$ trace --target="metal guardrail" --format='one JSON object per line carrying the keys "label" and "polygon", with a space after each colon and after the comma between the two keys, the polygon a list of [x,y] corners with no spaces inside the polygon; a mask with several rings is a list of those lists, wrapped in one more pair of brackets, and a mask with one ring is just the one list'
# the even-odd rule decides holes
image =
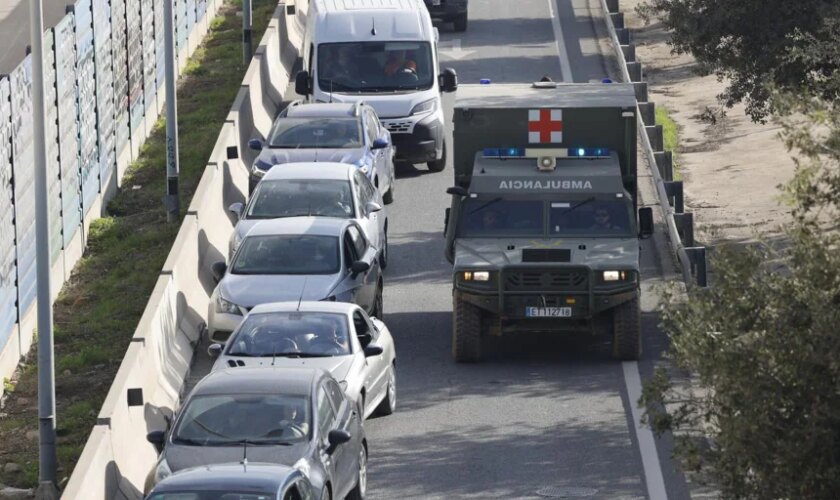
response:
{"label": "metal guardrail", "polygon": [[[683,279],[687,286],[697,285],[705,288],[707,284],[706,248],[694,246],[693,215],[689,213],[683,213],[683,202],[682,183],[664,179],[659,167],[658,154],[665,156],[667,152],[655,151],[648,130],[653,126],[655,134],[661,135],[661,129],[656,130],[654,125],[645,123],[641,103],[647,104],[647,87],[642,81],[641,64],[635,61],[635,47],[630,41],[628,28],[621,27],[620,35],[613,22],[614,15],[623,17],[618,8],[618,0],[600,0],[605,16],[606,25],[619,62],[621,76],[625,82],[634,84],[637,88],[637,100],[636,113],[640,139],[653,177],[668,235],[669,242],[677,258]],[[631,63],[635,78],[631,77],[627,58],[634,59]],[[668,156],[664,162],[670,170],[671,163]],[[648,111],[655,116],[651,105]],[[682,237],[678,226],[682,226]],[[670,205],[673,197],[675,206]],[[640,100],[640,95],[646,98]],[[684,239],[689,246],[684,245]]]}

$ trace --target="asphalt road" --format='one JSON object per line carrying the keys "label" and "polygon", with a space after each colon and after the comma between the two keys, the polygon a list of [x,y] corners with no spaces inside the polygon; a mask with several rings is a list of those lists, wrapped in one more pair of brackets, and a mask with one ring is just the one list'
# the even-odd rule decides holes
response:
{"label": "asphalt road", "polygon": [[[441,173],[431,173],[423,166],[399,165],[395,203],[388,206],[390,255],[384,294],[384,318],[395,338],[398,360],[398,407],[395,415],[366,421],[370,450],[368,497],[372,499],[419,498],[565,498],[632,499],[689,498],[686,483],[670,461],[670,440],[654,440],[649,433],[640,439],[628,392],[628,373],[649,377],[667,342],[652,311],[656,302],[650,288],[674,272],[662,231],[643,243],[643,361],[623,364],[610,359],[610,339],[584,336],[537,335],[509,336],[483,343],[484,360],[477,364],[455,364],[451,357],[452,306],[450,265],[443,256],[443,214],[450,201],[444,190],[452,184],[451,153],[449,166]],[[450,25],[441,25],[441,65],[456,68],[461,83],[477,83],[481,77],[496,82],[531,82],[546,74],[558,81],[595,82],[607,76],[606,63],[598,48],[598,36],[604,30],[599,0],[470,0],[470,22],[466,33],[453,33]],[[640,159],[641,206],[656,202],[644,162]],[[202,349],[189,381],[194,383],[209,370],[210,362]],[[443,98],[448,116],[452,110],[452,95]]]}

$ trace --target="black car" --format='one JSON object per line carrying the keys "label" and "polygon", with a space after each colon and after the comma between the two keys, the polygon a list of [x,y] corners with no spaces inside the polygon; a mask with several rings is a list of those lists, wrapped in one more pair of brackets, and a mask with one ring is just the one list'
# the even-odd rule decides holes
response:
{"label": "black car", "polygon": [[468,22],[468,0],[424,0],[427,7],[432,18],[439,19],[445,22],[453,22],[455,31],[462,32],[466,30]]}
{"label": "black car", "polygon": [[168,477],[159,483],[148,496],[147,500],[294,500],[311,500],[315,499],[312,487],[308,479],[301,470],[285,466],[247,462],[247,457],[237,464],[226,464],[186,469]]}
{"label": "black car", "polygon": [[155,484],[183,469],[242,461],[246,457],[248,462],[283,465],[300,469],[310,481],[319,500],[346,499],[361,500],[365,495],[367,464],[367,443],[357,405],[350,401],[332,376],[322,369],[298,367],[236,367],[212,372],[199,382],[189,395],[169,431],[152,431],[146,438],[161,451],[157,465],[148,475],[146,485],[147,493]]}

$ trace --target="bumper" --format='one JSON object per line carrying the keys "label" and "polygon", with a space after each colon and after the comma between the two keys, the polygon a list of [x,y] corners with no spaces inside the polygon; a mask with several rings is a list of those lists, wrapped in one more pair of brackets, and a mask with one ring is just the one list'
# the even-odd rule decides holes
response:
{"label": "bumper", "polygon": [[462,15],[467,13],[467,0],[440,0],[440,5],[432,5],[433,0],[426,0],[426,5],[432,18],[440,19],[446,21],[450,21]]}
{"label": "bumper", "polygon": [[444,129],[442,120],[438,120],[437,113],[433,113],[431,116],[416,123],[410,133],[391,131],[391,137],[396,149],[396,159],[413,163],[424,163],[438,159],[442,153],[444,137]]}
{"label": "bumper", "polygon": [[237,328],[243,319],[244,316],[225,313],[216,313],[214,305],[211,303],[209,308],[208,317],[208,337],[211,343],[220,343],[225,344],[233,331]]}

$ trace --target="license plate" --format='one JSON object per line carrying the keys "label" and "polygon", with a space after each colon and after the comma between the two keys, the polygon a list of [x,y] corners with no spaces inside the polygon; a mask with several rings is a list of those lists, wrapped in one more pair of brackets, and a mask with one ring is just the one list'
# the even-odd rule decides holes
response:
{"label": "license plate", "polygon": [[572,307],[527,307],[525,312],[527,317],[572,317]]}

